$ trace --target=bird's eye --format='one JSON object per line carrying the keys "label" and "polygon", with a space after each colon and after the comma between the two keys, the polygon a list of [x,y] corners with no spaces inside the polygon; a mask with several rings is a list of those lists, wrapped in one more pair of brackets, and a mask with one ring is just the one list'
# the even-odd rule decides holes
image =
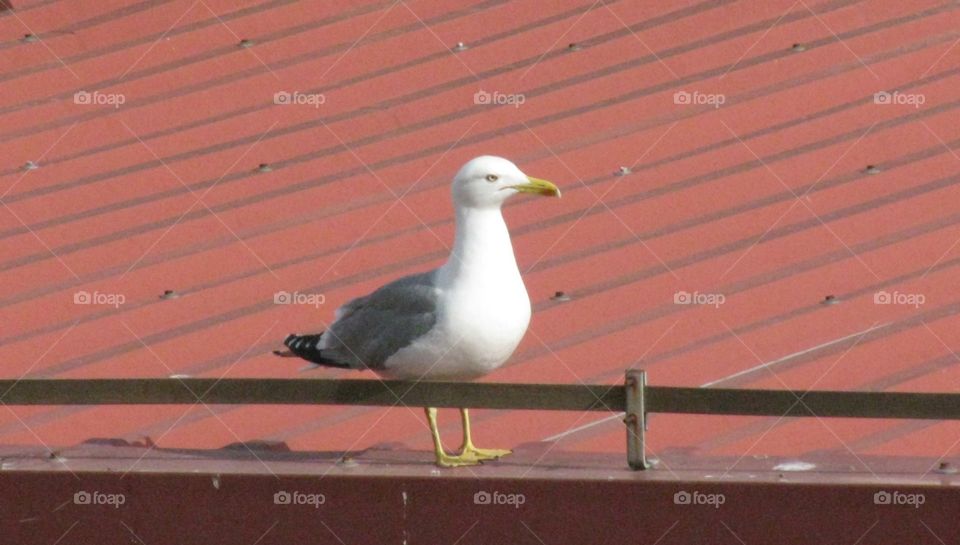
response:
{"label": "bird's eye", "polygon": [[498,176],[493,174],[490,174],[486,176],[486,180],[489,182],[495,182],[497,181],[499,177]]}

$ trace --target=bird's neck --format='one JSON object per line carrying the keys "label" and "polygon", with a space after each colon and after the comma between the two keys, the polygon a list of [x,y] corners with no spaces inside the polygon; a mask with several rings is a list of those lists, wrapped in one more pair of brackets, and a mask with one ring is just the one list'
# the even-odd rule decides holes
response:
{"label": "bird's neck", "polygon": [[[447,279],[457,278],[461,281],[490,281],[503,280],[504,275],[520,277],[507,227],[499,207],[485,208],[473,208],[461,207],[456,212],[456,232],[454,246],[449,259],[440,271],[441,276]],[[473,278],[475,274],[495,275],[501,278]],[[487,271],[480,274],[476,271]]]}

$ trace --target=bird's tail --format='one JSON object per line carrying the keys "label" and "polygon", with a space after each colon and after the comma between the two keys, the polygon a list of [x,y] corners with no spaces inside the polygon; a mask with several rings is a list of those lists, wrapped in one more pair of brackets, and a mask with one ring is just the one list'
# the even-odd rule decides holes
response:
{"label": "bird's tail", "polygon": [[306,335],[289,334],[284,341],[284,345],[290,350],[282,352],[277,350],[273,354],[283,357],[298,357],[308,361],[317,365],[340,368],[349,368],[348,364],[339,360],[329,357],[318,346],[323,333],[318,334]]}

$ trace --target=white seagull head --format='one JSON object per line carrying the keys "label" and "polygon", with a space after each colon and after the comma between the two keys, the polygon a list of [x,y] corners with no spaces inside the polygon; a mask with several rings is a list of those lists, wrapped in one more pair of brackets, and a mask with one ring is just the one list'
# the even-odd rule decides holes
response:
{"label": "white seagull head", "polygon": [[460,169],[454,179],[452,191],[454,204],[458,207],[483,208],[498,208],[510,197],[518,193],[529,193],[547,196],[560,196],[560,191],[552,182],[527,176],[512,162],[504,158],[493,156],[480,156],[469,161]]}

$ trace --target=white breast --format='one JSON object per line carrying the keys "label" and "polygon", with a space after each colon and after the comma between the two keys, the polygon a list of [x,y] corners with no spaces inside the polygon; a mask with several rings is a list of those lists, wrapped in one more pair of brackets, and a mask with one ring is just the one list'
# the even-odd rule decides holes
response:
{"label": "white breast", "polygon": [[444,295],[437,322],[431,332],[396,353],[387,360],[382,375],[391,378],[414,380],[469,380],[488,374],[502,365],[508,360],[525,334],[531,315],[530,302],[522,282],[517,274],[517,282],[494,291],[482,289],[458,289]]}
{"label": "white breast", "polygon": [[531,316],[530,302],[516,263],[506,226],[498,208],[491,211],[458,210],[457,238],[450,260],[435,272],[435,282],[440,291],[436,324],[430,332],[388,358],[381,374],[388,377],[415,380],[468,380],[482,376],[505,364],[524,336]]}

